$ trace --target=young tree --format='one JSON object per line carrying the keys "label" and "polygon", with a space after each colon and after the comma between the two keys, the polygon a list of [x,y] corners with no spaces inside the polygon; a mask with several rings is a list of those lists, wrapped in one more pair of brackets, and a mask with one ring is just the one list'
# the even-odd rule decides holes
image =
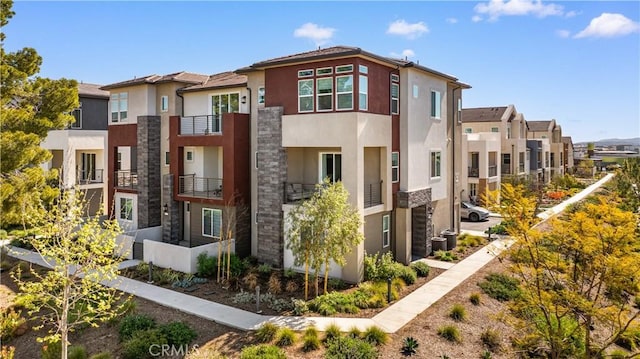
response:
{"label": "young tree", "polygon": [[35,205],[28,207],[25,213],[30,225],[36,227],[38,235],[28,241],[51,269],[42,274],[34,270],[30,270],[35,280],[22,280],[20,272],[13,274],[30,315],[35,315],[40,318],[43,326],[51,326],[47,336],[39,339],[50,342],[62,341],[62,358],[66,359],[70,332],[83,325],[97,326],[101,322],[108,320],[121,313],[124,302],[120,301],[122,294],[114,289],[101,284],[101,282],[115,280],[118,274],[118,258],[114,256],[116,249],[116,237],[121,231],[115,220],[101,223],[98,215],[87,218],[81,218],[86,206],[79,190],[64,190],[51,208],[45,209],[43,205]]}
{"label": "young tree", "polygon": [[353,248],[365,239],[359,230],[362,224],[362,220],[358,211],[350,206],[348,202],[348,193],[341,182],[331,183],[326,179],[322,185],[318,185],[315,194],[309,199],[304,201],[291,211],[288,218],[290,225],[287,235],[288,239],[287,248],[292,250],[296,266],[305,264],[305,299],[308,293],[308,276],[309,268],[313,269],[315,275],[316,295],[318,295],[318,279],[324,268],[324,292],[327,292],[328,277],[332,261],[340,265],[345,265],[345,257]]}
{"label": "young tree", "polygon": [[[50,178],[58,176],[54,173],[49,175],[38,166],[51,158],[51,154],[39,146],[50,130],[66,128],[74,119],[69,112],[78,106],[77,81],[67,79],[53,80],[37,77],[42,59],[33,48],[24,48],[15,52],[5,53],[4,46],[5,33],[0,33],[0,95],[0,130],[2,134],[0,141],[0,194],[3,214],[0,218],[0,226],[5,228],[9,226],[21,224],[21,214],[26,202],[37,200],[52,201],[57,194],[52,189]],[[4,27],[13,16],[12,0],[0,0],[0,26]]]}
{"label": "young tree", "polygon": [[[637,294],[639,290],[637,281],[640,271],[640,240],[635,232],[637,224],[635,216],[618,208],[616,198],[604,197],[597,203],[584,203],[573,212],[554,220],[547,230],[535,228],[535,199],[523,196],[521,189],[507,187],[503,190],[502,205],[502,214],[510,225],[508,232],[516,241],[508,253],[512,263],[511,271],[521,282],[522,295],[510,307],[527,339],[541,342],[546,355],[551,358],[572,357],[598,357],[632,326],[638,324],[639,312],[631,310],[629,295]],[[593,331],[594,326],[602,328],[596,340]]]}

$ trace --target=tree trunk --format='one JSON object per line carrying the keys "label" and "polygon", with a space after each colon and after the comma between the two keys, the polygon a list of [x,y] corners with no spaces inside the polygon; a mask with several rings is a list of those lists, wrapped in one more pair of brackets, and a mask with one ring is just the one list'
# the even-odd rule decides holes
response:
{"label": "tree trunk", "polygon": [[70,288],[69,277],[69,272],[68,267],[65,267],[64,273],[66,282],[64,285],[62,303],[62,309],[59,327],[61,335],[61,359],[68,359],[68,330],[69,332],[68,324],[69,302],[69,292]]}
{"label": "tree trunk", "polygon": [[329,267],[329,262],[325,263],[324,280],[324,292],[322,293],[326,294],[327,293],[328,285]]}
{"label": "tree trunk", "polygon": [[220,283],[221,279],[221,272],[222,250],[221,245],[222,247],[222,244],[220,240],[218,243],[218,248],[217,267],[217,283]]}
{"label": "tree trunk", "polygon": [[305,301],[308,300],[308,296],[309,276],[309,264],[308,257],[305,261],[305,272],[304,289]]}

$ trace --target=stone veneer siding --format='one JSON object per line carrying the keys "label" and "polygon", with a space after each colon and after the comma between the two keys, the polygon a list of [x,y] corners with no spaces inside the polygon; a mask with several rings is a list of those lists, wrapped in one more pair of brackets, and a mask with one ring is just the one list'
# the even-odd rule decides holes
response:
{"label": "stone veneer siding", "polygon": [[[162,241],[167,243],[178,244],[180,240],[180,209],[182,202],[173,201],[173,186],[174,178],[173,174],[167,174],[163,176],[162,211],[163,220],[162,223],[163,228]],[[167,204],[168,215],[164,215],[164,205]]]}
{"label": "stone veneer siding", "polygon": [[412,254],[421,257],[425,257],[431,254],[431,239],[433,235],[432,215],[433,211],[431,197],[431,188],[424,189],[410,192],[400,190],[397,194],[397,207],[402,208],[411,208],[412,224],[412,239],[411,248]]}
{"label": "stone veneer siding", "polygon": [[257,212],[257,256],[259,261],[271,264],[278,267],[282,267],[283,257],[283,215],[282,208],[284,192],[284,185],[287,174],[287,162],[286,153],[282,145],[282,123],[283,107],[270,107],[258,110],[257,129],[257,149],[258,153],[257,184],[258,205]]}
{"label": "stone veneer siding", "polygon": [[161,217],[162,213],[161,202],[160,140],[161,136],[160,116],[138,116],[137,121],[137,163],[138,185],[137,189],[138,193],[138,228],[147,228],[161,225]]}

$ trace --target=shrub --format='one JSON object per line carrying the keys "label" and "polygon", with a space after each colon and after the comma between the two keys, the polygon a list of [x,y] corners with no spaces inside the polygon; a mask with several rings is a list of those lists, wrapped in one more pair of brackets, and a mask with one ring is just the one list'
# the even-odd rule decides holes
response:
{"label": "shrub", "polygon": [[346,288],[347,287],[345,283],[342,279],[338,278],[329,278],[328,283],[328,285],[331,289],[336,290],[341,290]]}
{"label": "shrub", "polygon": [[325,333],[324,337],[323,342],[327,343],[337,338],[341,337],[341,333],[340,328],[335,324],[331,324],[325,328]]}
{"label": "shrub", "polygon": [[608,354],[608,358],[613,359],[624,359],[628,357],[626,352],[622,350],[618,349],[613,351]]}
{"label": "shrub", "polygon": [[285,290],[287,293],[291,293],[296,292],[299,288],[299,287],[296,281],[292,280],[287,281],[287,282],[285,286]]}
{"label": "shrub", "polygon": [[418,340],[412,337],[405,337],[403,341],[403,344],[401,350],[402,354],[406,356],[411,356],[417,354],[417,349],[419,346]]}
{"label": "shrub", "polygon": [[401,266],[397,268],[397,277],[401,278],[407,285],[410,285],[415,283],[417,279],[417,275],[416,273],[411,267],[402,265]]}
{"label": "shrub", "polygon": [[360,329],[356,326],[352,326],[347,333],[347,335],[353,338],[360,338],[362,335],[362,333]]}
{"label": "shrub", "polygon": [[113,357],[113,355],[109,352],[100,352],[102,353],[95,354],[89,357],[89,359],[112,359]]}
{"label": "shrub", "polygon": [[453,342],[461,342],[461,337],[457,327],[456,327],[452,325],[446,325],[441,327],[437,330],[437,334],[447,340]]}
{"label": "shrub", "polygon": [[458,259],[458,258],[453,252],[449,251],[438,250],[434,252],[434,255],[435,259],[448,262],[453,261]]}
{"label": "shrub", "polygon": [[124,359],[132,359],[151,358],[151,354],[149,350],[152,345],[158,346],[167,345],[169,344],[167,338],[165,337],[160,329],[148,329],[146,330],[136,331],[131,338],[125,341],[122,346],[122,354]]}
{"label": "shrub", "polygon": [[450,317],[456,321],[464,321],[466,318],[466,310],[463,305],[458,304],[454,304],[449,314]]}
{"label": "shrub", "polygon": [[[305,352],[313,351],[318,349],[319,348],[321,343],[319,339],[317,330],[314,328],[307,328],[303,336],[303,340],[302,349]],[[309,329],[313,329],[313,331],[309,331]]]}
{"label": "shrub", "polygon": [[198,275],[205,277],[215,277],[217,273],[217,258],[210,256],[208,256],[207,252],[201,252],[197,257],[197,269]]}
{"label": "shrub", "polygon": [[136,332],[151,329],[156,327],[155,319],[143,314],[139,315],[129,315],[125,317],[122,321],[120,325],[119,332],[120,341],[124,341],[130,339]]}
{"label": "shrub", "polygon": [[5,309],[0,312],[0,341],[5,342],[9,339],[15,336],[23,334],[27,330],[26,321],[21,315],[21,311],[16,311],[12,308],[10,309]]}
{"label": "shrub", "polygon": [[366,329],[362,336],[364,340],[374,345],[378,346],[384,344],[386,344],[388,340],[388,336],[386,332],[385,332],[380,328],[376,326],[371,326]]}
{"label": "shrub", "polygon": [[219,351],[215,346],[211,345],[212,346],[200,347],[195,348],[188,353],[185,357],[185,359],[227,359],[227,356],[223,355]]}
{"label": "shrub", "polygon": [[0,349],[0,358],[9,359],[14,359],[15,353],[15,347],[11,346],[5,346],[3,345]]}
{"label": "shrub", "polygon": [[492,353],[489,351],[486,350],[482,352],[480,356],[481,359],[491,359],[492,357]]}
{"label": "shrub", "polygon": [[479,293],[472,293],[469,298],[469,301],[474,305],[480,305],[481,301],[481,298]]}
{"label": "shrub", "polygon": [[279,326],[275,324],[270,322],[266,322],[259,327],[256,331],[255,335],[258,340],[263,343],[271,342],[274,338],[277,332],[278,332]]}
{"label": "shrub", "polygon": [[377,358],[377,350],[373,345],[363,340],[349,337],[340,337],[330,341],[325,353],[325,359],[364,359]]}
{"label": "shrub", "polygon": [[258,286],[259,280],[258,282],[258,277],[256,273],[251,271],[246,274],[242,279],[243,284],[253,291]]}
{"label": "shrub", "polygon": [[[41,352],[41,359],[57,359],[61,358],[62,352],[61,341],[56,341],[58,342],[48,343],[42,347]],[[83,346],[69,346],[67,349],[67,359],[87,359],[87,355],[86,350]]]}
{"label": "shrub", "polygon": [[[491,227],[490,228],[492,234],[507,235],[508,233],[508,229],[509,223],[506,221],[502,221],[502,222],[498,224]],[[488,234],[489,229],[484,232]]]}
{"label": "shrub", "polygon": [[309,310],[308,302],[304,300],[300,299],[292,299],[293,312],[294,314],[299,316],[308,313],[310,309]]}
{"label": "shrub", "polygon": [[296,272],[292,267],[285,269],[283,273],[284,278],[289,279],[294,279],[296,276]]}
{"label": "shrub", "polygon": [[628,327],[626,331],[620,335],[618,339],[614,342],[618,345],[630,351],[635,351],[640,345],[640,325],[635,327]]}
{"label": "shrub", "polygon": [[265,264],[262,264],[257,267],[257,271],[261,274],[266,276],[271,274],[271,273],[273,269],[271,265],[267,263],[263,263]]}
{"label": "shrub", "polygon": [[479,284],[480,288],[488,295],[493,298],[500,301],[507,301],[515,299],[520,296],[519,281],[516,279],[503,274],[493,273],[486,276],[484,281]]}
{"label": "shrub", "polygon": [[68,349],[67,358],[70,359],[87,359],[88,355],[85,348],[82,346],[70,346]]}
{"label": "shrub", "polygon": [[640,309],[640,294],[639,295],[635,295],[637,296],[634,298],[634,304],[636,308]]}
{"label": "shrub", "polygon": [[279,277],[277,273],[272,273],[269,279],[268,284],[268,292],[274,294],[278,294],[282,292],[282,285]]}
{"label": "shrub", "polygon": [[281,327],[278,331],[276,335],[276,340],[275,344],[280,347],[290,346],[294,344],[296,339],[296,335],[294,331],[292,329],[285,327]]}
{"label": "shrub", "polygon": [[338,292],[331,292],[317,297],[309,303],[309,308],[314,311],[324,316],[330,316],[336,313],[358,313],[359,309],[355,304],[355,299],[353,294],[350,294]]}
{"label": "shrub", "polygon": [[167,339],[169,344],[178,346],[187,345],[191,343],[197,336],[197,332],[188,325],[184,323],[180,322],[172,322],[167,324],[160,326],[160,330]]}
{"label": "shrub", "polygon": [[414,270],[419,277],[426,277],[428,276],[430,271],[430,267],[427,263],[419,261],[411,263],[410,267]]}
{"label": "shrub", "polygon": [[500,349],[501,343],[501,339],[499,331],[492,329],[485,329],[481,334],[481,340],[484,346],[490,351],[495,352]]}
{"label": "shrub", "polygon": [[280,348],[274,345],[260,344],[246,347],[241,351],[240,359],[286,359],[286,355],[284,351]]}

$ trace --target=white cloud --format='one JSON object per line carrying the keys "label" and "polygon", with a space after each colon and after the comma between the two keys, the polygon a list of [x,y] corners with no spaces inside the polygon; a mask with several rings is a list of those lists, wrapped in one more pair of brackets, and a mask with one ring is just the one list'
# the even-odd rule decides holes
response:
{"label": "white cloud", "polygon": [[477,15],[475,15],[472,17],[472,21],[474,22],[478,22],[482,21],[482,17]]}
{"label": "white cloud", "polygon": [[491,0],[487,3],[482,3],[478,4],[474,7],[474,11],[478,14],[488,16],[488,21],[495,21],[502,16],[513,16],[534,15],[540,17],[564,15],[563,6],[551,3],[547,4],[543,4],[541,0],[507,0],[506,2],[503,0]]}
{"label": "white cloud", "polygon": [[393,52],[391,54],[392,57],[397,58],[402,58],[402,59],[414,57],[415,56],[415,52],[411,49],[405,49],[400,54]]}
{"label": "white cloud", "polygon": [[405,36],[410,39],[414,39],[420,36],[424,33],[430,32],[427,26],[424,22],[419,22],[411,24],[402,19],[393,22],[389,26],[386,33],[396,35]]}
{"label": "white cloud", "polygon": [[570,31],[566,30],[557,30],[556,33],[556,35],[562,38],[568,38],[570,35]]}
{"label": "white cloud", "polygon": [[604,13],[597,17],[592,19],[590,23],[586,28],[575,35],[574,38],[597,37],[614,37],[627,35],[636,32],[640,32],[640,24],[633,21],[621,14]]}
{"label": "white cloud", "polygon": [[580,13],[576,11],[570,11],[565,14],[565,17],[569,18],[577,16]]}
{"label": "white cloud", "polygon": [[310,39],[315,42],[316,46],[322,45],[328,42],[333,36],[336,30],[332,28],[326,27],[321,27],[316,24],[312,23],[306,23],[294,31],[294,37],[306,38]]}
{"label": "white cloud", "polygon": [[458,22],[458,19],[454,18],[448,18],[447,17],[446,22],[450,24],[454,24]]}

